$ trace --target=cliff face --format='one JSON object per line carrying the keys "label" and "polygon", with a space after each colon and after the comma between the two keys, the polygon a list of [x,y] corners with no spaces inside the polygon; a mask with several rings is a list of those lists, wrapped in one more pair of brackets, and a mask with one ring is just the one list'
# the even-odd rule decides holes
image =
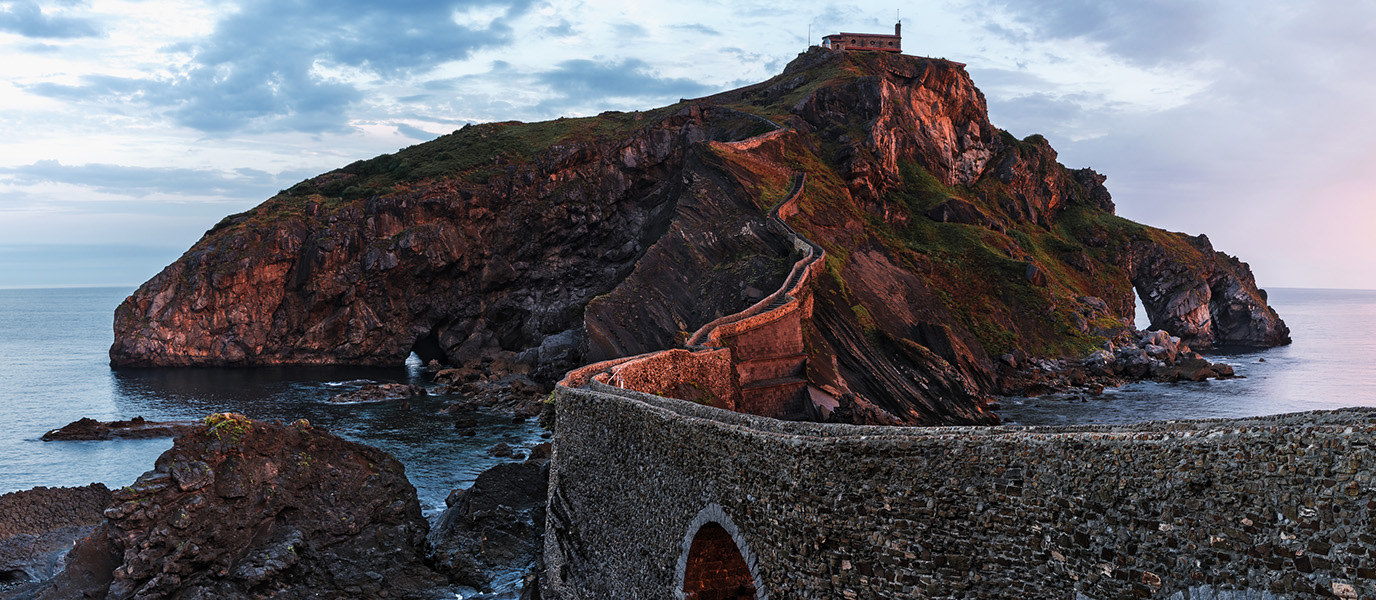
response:
{"label": "cliff face", "polygon": [[296,185],[249,212],[227,217],[175,263],[140,288],[116,310],[112,365],[121,366],[320,364],[396,365],[411,353],[455,363],[540,346],[545,339],[580,326],[583,309],[593,297],[611,291],[668,227],[682,186],[680,174],[688,147],[713,137],[739,137],[760,123],[691,106],[643,114],[624,114],[530,125],[496,124],[469,127],[434,142],[350,166]]}
{"label": "cliff face", "polygon": [[793,260],[786,243],[763,226],[765,211],[786,196],[793,172],[808,173],[808,187],[789,223],[828,251],[825,274],[814,286],[818,305],[807,328],[810,381],[870,412],[881,410],[903,423],[988,422],[985,394],[998,388],[994,359],[1005,354],[1076,358],[1131,337],[1135,288],[1155,323],[1201,348],[1211,343],[1265,346],[1288,342],[1287,331],[1244,264],[1213,250],[1207,242],[1118,219],[1102,176],[1089,169],[1067,170],[1041,136],[1018,140],[990,124],[983,97],[958,62],[813,49],[768,82],[656,110],[531,124],[500,123],[477,126],[303,182],[247,213],[230,217],[118,308],[112,360],[117,365],[399,364],[410,352],[456,364],[504,356],[537,364],[550,377],[578,362],[670,348],[707,321],[748,306],[778,285]]}

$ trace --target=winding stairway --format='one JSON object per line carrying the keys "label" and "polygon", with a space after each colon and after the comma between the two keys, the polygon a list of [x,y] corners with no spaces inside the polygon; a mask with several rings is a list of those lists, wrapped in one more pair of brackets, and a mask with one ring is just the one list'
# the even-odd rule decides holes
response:
{"label": "winding stairway", "polygon": [[[810,283],[824,265],[825,251],[788,225],[781,213],[792,214],[803,194],[807,179],[806,173],[797,172],[789,196],[771,210],[766,223],[779,234],[789,239],[800,256],[779,289],[750,307],[706,324],[689,337],[684,349],[667,350],[599,362],[570,372],[560,384],[567,387],[607,387],[608,391],[624,390],[672,396],[685,389],[708,390],[706,395],[730,410],[789,420],[817,419],[818,413],[812,402],[806,372],[808,356],[804,345],[802,323],[811,313]],[[763,140],[783,134],[781,129],[726,145],[746,150],[757,147]]]}

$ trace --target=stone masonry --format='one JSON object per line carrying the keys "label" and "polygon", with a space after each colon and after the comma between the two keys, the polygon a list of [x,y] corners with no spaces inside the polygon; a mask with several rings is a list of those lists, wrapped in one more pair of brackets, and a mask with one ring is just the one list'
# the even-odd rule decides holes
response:
{"label": "stone masonry", "polygon": [[1131,426],[883,428],[778,421],[592,383],[586,388],[559,387],[546,554],[548,580],[561,598],[683,598],[687,541],[708,523],[725,524],[749,566],[756,598],[1217,598],[1376,598],[1376,488],[1373,484],[1376,410],[1356,409],[1247,419],[1151,423]]}

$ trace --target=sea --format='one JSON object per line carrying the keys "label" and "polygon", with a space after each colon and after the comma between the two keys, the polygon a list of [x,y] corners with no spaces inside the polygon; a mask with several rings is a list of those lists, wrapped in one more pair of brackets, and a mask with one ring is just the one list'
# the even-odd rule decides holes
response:
{"label": "sea", "polygon": [[241,369],[213,368],[112,369],[109,364],[114,309],[134,288],[58,288],[54,289],[0,289],[0,494],[40,486],[79,486],[98,481],[112,488],[128,485],[153,466],[156,457],[171,447],[171,439],[42,442],[43,433],[84,417],[99,419],[197,420],[216,412],[238,412],[256,419],[289,422],[302,418],[339,436],[381,448],[401,461],[427,515],[434,516],[445,508],[445,499],[452,490],[470,486],[479,473],[505,459],[489,456],[490,448],[504,442],[522,454],[549,436],[533,418],[516,424],[511,416],[479,412],[477,426],[460,428],[440,412],[453,398],[423,397],[403,403],[335,404],[328,399],[371,382],[429,383],[418,358],[396,368],[280,367]]}
{"label": "sea", "polygon": [[[343,437],[382,448],[402,461],[428,515],[437,514],[451,490],[469,486],[479,473],[502,460],[487,454],[500,441],[521,450],[545,440],[547,434],[533,419],[516,424],[509,416],[482,414],[477,427],[460,429],[441,413],[445,398],[414,399],[406,409],[396,402],[340,405],[328,402],[330,397],[369,382],[427,383],[418,360],[396,368],[113,369],[107,364],[114,310],[132,288],[0,289],[0,493],[42,486],[77,486],[99,481],[113,488],[134,482],[172,442],[168,439],[85,442],[41,442],[42,433],[83,417],[99,419],[191,420],[217,412],[239,412],[258,419],[291,421],[302,417]],[[1376,291],[1272,289],[1269,300],[1291,328],[1294,344],[1265,350],[1217,350],[1208,358],[1232,364],[1239,378],[1166,384],[1144,382],[1107,390],[1101,395],[1059,394],[1033,398],[1004,398],[1000,412],[1006,423],[1026,425],[1114,423],[1262,415],[1354,406],[1376,406]]]}

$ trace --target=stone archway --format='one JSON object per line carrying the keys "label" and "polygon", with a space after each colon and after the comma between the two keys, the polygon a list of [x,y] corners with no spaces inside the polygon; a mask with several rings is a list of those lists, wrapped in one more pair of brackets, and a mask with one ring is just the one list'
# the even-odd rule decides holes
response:
{"label": "stone archway", "polygon": [[766,600],[768,596],[758,575],[755,558],[733,521],[727,516],[719,505],[712,504],[702,510],[692,521],[683,541],[683,549],[678,564],[674,597],[683,600]]}

